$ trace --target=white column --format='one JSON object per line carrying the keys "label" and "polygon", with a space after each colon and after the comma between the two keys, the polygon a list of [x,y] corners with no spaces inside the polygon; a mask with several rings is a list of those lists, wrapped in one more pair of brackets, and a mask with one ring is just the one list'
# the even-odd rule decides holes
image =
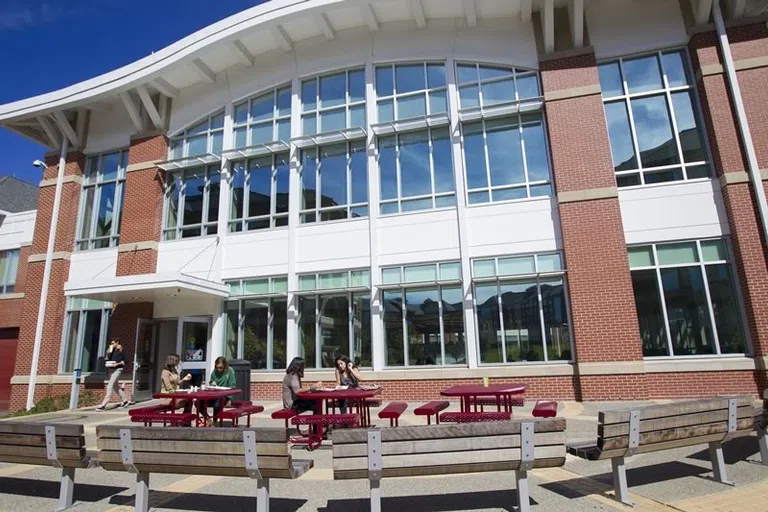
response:
{"label": "white column", "polygon": [[44,270],[33,349],[33,354],[30,372],[30,378],[28,386],[28,394],[26,406],[27,410],[31,409],[34,405],[34,398],[42,339],[43,326],[45,322],[47,302],[54,249],[59,214],[68,146],[68,138],[62,134],[62,139],[55,192]]}
{"label": "white column", "polygon": [[[296,271],[296,258],[298,227],[300,222],[301,194],[299,151],[296,145],[292,143],[290,151],[289,208],[289,229],[288,274],[287,319],[286,364],[299,355],[297,298],[292,292],[298,289],[298,277]],[[301,136],[301,84],[299,78],[293,78],[292,85],[291,132],[291,138]]]}
{"label": "white column", "polygon": [[454,59],[448,58],[446,64],[447,70],[449,113],[451,121],[450,132],[456,194],[457,198],[457,217],[463,285],[462,283],[465,333],[468,366],[473,369],[478,367],[478,348],[474,314],[474,305],[471,268],[467,227],[467,206],[464,176],[464,162],[461,144],[461,130],[458,110],[459,102]]}
{"label": "white column", "polygon": [[207,374],[209,380],[214,368],[215,359],[225,355],[224,339],[225,335],[225,318],[223,314],[224,308],[224,300],[216,300],[214,304],[213,322],[212,325],[211,340],[209,343],[209,355],[207,363]]}
{"label": "white column", "polygon": [[[378,237],[377,224],[379,213],[379,170],[376,158],[376,137],[369,128],[367,143],[368,186],[369,202],[369,237],[371,280],[371,334],[373,371],[381,371],[386,364],[386,353],[384,344],[383,315],[381,292],[377,289],[381,282],[381,273],[378,260]],[[374,67],[372,62],[368,62],[365,68],[366,90],[366,117],[368,126],[374,124],[377,118],[374,82]]]}

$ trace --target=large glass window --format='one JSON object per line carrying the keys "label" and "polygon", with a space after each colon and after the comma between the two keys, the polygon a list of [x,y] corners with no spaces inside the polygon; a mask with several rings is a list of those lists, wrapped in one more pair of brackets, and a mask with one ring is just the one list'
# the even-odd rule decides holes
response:
{"label": "large glass window", "polygon": [[451,153],[451,144],[447,127],[406,133],[378,138],[378,155],[380,178],[381,214],[387,214],[439,208],[454,207],[456,203],[455,194],[455,186]]}
{"label": "large glass window", "polygon": [[288,154],[262,156],[238,163],[233,166],[231,181],[230,232],[275,228],[288,226],[290,165]]}
{"label": "large glass window", "polygon": [[386,366],[466,365],[466,347],[461,284],[461,266],[457,261],[437,264],[424,264],[399,267],[387,267],[382,269],[382,277]]}
{"label": "large glass window", "polygon": [[721,240],[703,240],[630,247],[628,253],[644,356],[677,356],[745,353],[746,349],[741,309],[725,242]]}
{"label": "large glass window", "polygon": [[565,281],[560,253],[532,255],[473,260],[473,275],[475,283],[476,316],[481,363],[504,363],[567,360],[572,360],[571,340]]}
{"label": "large glass window", "polygon": [[414,63],[412,64],[392,64],[376,66],[375,79],[377,98],[378,121],[379,123],[447,112],[447,86],[445,65],[441,63]]}
{"label": "large glass window", "polygon": [[460,110],[488,107],[494,105],[537,98],[541,95],[539,87],[538,75],[537,71],[479,64],[470,64],[458,63],[457,68],[457,79],[459,90]]}
{"label": "large glass window", "polygon": [[327,146],[301,151],[301,178],[302,188],[301,211],[301,223],[308,223],[364,217],[368,217],[368,178],[367,155],[365,148],[365,141],[358,141]]}
{"label": "large glass window", "polygon": [[234,148],[242,148],[275,141],[289,141],[291,137],[291,107],[292,99],[291,86],[275,89],[235,105],[234,110]]}
{"label": "large glass window", "polygon": [[365,76],[363,68],[347,70],[337,73],[311,78],[302,82],[302,135],[310,135],[349,128],[366,126],[365,99]]}
{"label": "large glass window", "polygon": [[601,63],[598,67],[615,171],[618,187],[709,177],[710,171],[694,86],[686,53],[680,49]]}
{"label": "large glass window", "polygon": [[165,210],[163,236],[165,240],[170,240],[216,234],[219,211],[220,169],[219,165],[205,166],[167,174],[165,190]]}
{"label": "large glass window", "polygon": [[84,177],[76,244],[77,250],[86,250],[113,247],[119,244],[119,239],[122,205],[124,195],[126,171],[128,156],[128,151],[119,151],[100,155],[89,156]]}
{"label": "large glass window", "polygon": [[0,252],[0,294],[14,293],[15,287],[20,251],[18,249]]}
{"label": "large glass window", "polygon": [[[101,370],[101,358],[106,352],[107,339],[109,328],[109,323],[112,307],[110,303],[87,299],[68,299],[65,327],[60,367],[62,373],[71,373],[78,368],[85,372],[97,372]],[[78,352],[82,353],[78,363],[77,359]]]}
{"label": "large glass window", "polygon": [[223,147],[224,116],[223,111],[210,116],[198,123],[190,127],[171,139],[169,151],[169,157],[171,160],[208,154],[219,155]]}
{"label": "large glass window", "polygon": [[487,120],[463,124],[463,143],[469,204],[476,204],[552,195],[550,168],[546,137],[541,113],[530,113],[497,119]]}
{"label": "large glass window", "polygon": [[359,366],[372,367],[371,339],[370,278],[370,270],[353,270],[303,275],[299,276],[298,319],[299,350],[310,368],[332,368],[336,357],[340,355],[347,356]]}
{"label": "large glass window", "polygon": [[225,336],[226,352],[229,357],[242,358],[251,361],[251,368],[261,370],[284,369],[286,365],[287,327],[287,276],[276,276],[229,282],[231,299],[237,296],[237,300],[228,301],[226,307],[227,322]]}

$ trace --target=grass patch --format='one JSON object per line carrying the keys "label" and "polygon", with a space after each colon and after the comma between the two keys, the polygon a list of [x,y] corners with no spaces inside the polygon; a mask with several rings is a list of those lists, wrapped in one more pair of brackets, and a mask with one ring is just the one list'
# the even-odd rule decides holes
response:
{"label": "grass patch", "polygon": [[[69,408],[71,395],[67,394],[40,399],[30,410],[21,410],[10,413],[7,417],[11,418],[16,417],[20,417],[48,413],[64,410]],[[92,390],[86,390],[79,394],[78,407],[83,407],[91,404],[97,399],[97,395]]]}

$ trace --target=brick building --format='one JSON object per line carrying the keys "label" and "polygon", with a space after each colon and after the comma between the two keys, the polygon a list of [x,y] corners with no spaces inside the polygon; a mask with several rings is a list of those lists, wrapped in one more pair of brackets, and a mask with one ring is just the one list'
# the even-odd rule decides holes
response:
{"label": "brick building", "polygon": [[31,247],[21,258],[27,267],[11,401],[16,409],[42,396],[68,392],[76,368],[103,389],[100,358],[110,337],[120,338],[134,364],[125,374],[137,400],[152,394],[166,353],[182,353],[185,368],[204,378],[218,355],[250,360],[255,398],[277,398],[285,364],[297,355],[306,358],[311,380],[331,379],[335,355],[349,355],[393,398],[430,399],[449,383],[484,378],[528,382],[531,396],[587,400],[691,397],[729,392],[757,393],[768,386],[768,284],[765,189],[768,178],[768,33],[765,1],[685,0],[392,0],[275,0],[234,15],[126,67],[56,92],[0,106],[0,125],[49,146]]}

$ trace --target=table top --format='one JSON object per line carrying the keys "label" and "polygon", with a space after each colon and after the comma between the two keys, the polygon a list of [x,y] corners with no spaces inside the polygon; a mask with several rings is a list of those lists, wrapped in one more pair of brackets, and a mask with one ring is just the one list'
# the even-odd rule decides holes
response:
{"label": "table top", "polygon": [[153,395],[153,398],[158,399],[166,398],[179,399],[216,400],[241,393],[241,389],[217,389],[215,390],[200,390],[193,392],[189,392],[185,390],[180,390],[173,393],[158,393]]}
{"label": "table top", "polygon": [[366,389],[352,388],[344,390],[311,391],[296,393],[299,398],[310,400],[332,400],[359,399],[370,398],[378,394],[382,391],[381,387],[374,389]]}
{"label": "table top", "polygon": [[482,384],[470,384],[456,385],[448,388],[441,391],[441,395],[446,396],[458,397],[463,396],[491,396],[517,394],[523,394],[527,389],[527,384],[505,383],[503,384],[490,384],[487,387]]}

